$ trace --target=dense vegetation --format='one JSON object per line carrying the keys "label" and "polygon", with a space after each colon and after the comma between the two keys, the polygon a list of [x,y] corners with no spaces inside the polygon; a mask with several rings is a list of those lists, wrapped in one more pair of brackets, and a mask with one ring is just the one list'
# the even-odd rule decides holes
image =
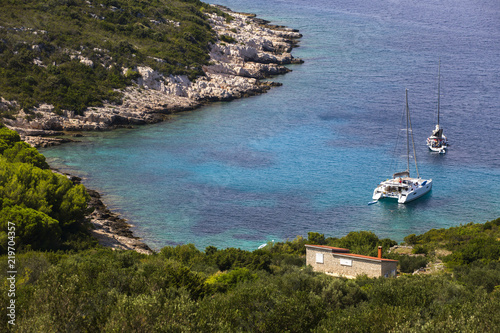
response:
{"label": "dense vegetation", "polygon": [[[291,241],[279,242],[251,252],[233,248],[220,249],[210,246],[201,251],[191,244],[164,248],[152,255],[143,255],[130,251],[115,251],[101,247],[88,236],[85,216],[88,197],[83,186],[72,184],[66,177],[51,173],[43,156],[20,140],[16,133],[3,127],[0,132],[0,258],[0,311],[5,314],[12,298],[16,301],[16,326],[2,325],[0,331],[47,332],[194,332],[494,332],[500,324],[500,220],[430,231],[422,235],[409,235],[405,240],[419,257],[386,252],[397,243],[389,239],[379,239],[374,233],[366,231],[352,232],[341,238],[331,238],[315,232],[309,233],[307,239],[299,237]],[[353,280],[332,277],[314,272],[304,264],[305,243],[344,247],[361,254],[375,255],[378,246],[383,245],[384,256],[400,259],[400,277],[391,279],[359,277]],[[7,281],[8,263],[5,246],[11,238],[8,233],[8,222],[16,222],[15,244],[16,286],[15,297],[9,296],[11,286]],[[442,259],[446,266],[441,272],[424,275],[407,274],[424,264]]]}
{"label": "dense vegetation", "polygon": [[[138,65],[147,65],[166,74],[186,74],[192,77],[202,75],[201,66],[208,62],[208,44],[215,38],[203,13],[215,9],[197,0],[169,0],[143,1],[109,0],[90,1],[80,0],[52,0],[48,1],[32,0],[16,1],[0,0],[0,96],[8,100],[16,100],[26,111],[40,103],[48,103],[54,105],[57,111],[65,109],[81,113],[86,107],[102,105],[104,101],[119,103],[121,96],[115,89],[124,88],[138,73],[131,70]],[[2,110],[0,116],[8,116],[14,110]],[[91,60],[92,64],[82,64],[81,59]],[[124,74],[121,68],[130,68]]]}
{"label": "dense vegetation", "polygon": [[48,167],[44,156],[38,153],[36,149],[21,141],[18,134],[0,125],[0,254],[7,254],[8,228],[8,222],[16,223],[16,233],[15,242],[19,251],[30,249],[38,250],[82,248],[96,243],[87,236],[85,218],[87,208],[88,196],[85,188],[81,185],[74,185],[67,177],[53,173]]}
{"label": "dense vegetation", "polygon": [[[39,332],[77,331],[84,332],[113,331],[148,332],[194,331],[199,332],[309,332],[494,332],[500,325],[500,264],[498,256],[492,259],[490,254],[480,255],[471,263],[453,265],[452,269],[430,275],[404,275],[393,279],[360,277],[352,281],[316,273],[304,266],[303,244],[312,242],[299,237],[292,241],[270,244],[266,248],[250,252],[232,248],[220,250],[210,246],[203,252],[190,245],[163,248],[159,253],[149,256],[127,251],[114,251],[97,247],[75,253],[29,251],[18,255],[18,278],[17,294],[18,309],[17,328],[24,331]],[[439,243],[448,245],[454,242],[453,237],[469,233],[473,229],[486,229],[489,233],[478,233],[469,240],[491,238],[499,249],[500,219],[483,224],[474,224],[443,230],[449,237],[440,238]],[[368,233],[354,232],[338,240],[362,247]],[[7,304],[7,288],[5,283],[0,292],[0,304]],[[467,252],[474,242],[467,242],[457,246],[457,251]],[[437,240],[432,231],[418,237]],[[0,260],[0,272],[6,272],[6,260]],[[320,234],[310,233],[311,238],[322,238]]]}

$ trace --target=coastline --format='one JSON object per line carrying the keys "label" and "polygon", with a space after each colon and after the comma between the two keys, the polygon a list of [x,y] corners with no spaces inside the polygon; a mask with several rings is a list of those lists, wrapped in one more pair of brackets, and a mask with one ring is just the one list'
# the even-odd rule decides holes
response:
{"label": "coastline", "polygon": [[[12,119],[3,119],[4,124],[9,128],[18,132],[23,140],[35,147],[46,147],[73,141],[88,131],[103,131],[126,127],[155,123],[167,120],[175,113],[192,110],[212,102],[233,100],[264,93],[273,87],[282,85],[276,82],[260,80],[291,71],[283,65],[303,63],[301,59],[294,58],[291,54],[292,49],[298,46],[298,40],[303,36],[296,30],[276,25],[271,25],[269,21],[257,18],[255,14],[239,13],[222,6],[215,6],[234,18],[228,22],[224,17],[213,14],[207,14],[211,26],[218,38],[217,42],[210,45],[209,64],[203,67],[205,75],[191,82],[187,76],[166,76],[145,66],[132,68],[141,75],[132,85],[121,91],[124,97],[121,105],[106,104],[101,107],[89,107],[83,116],[64,109],[60,114],[54,113],[54,106],[45,104],[39,105],[34,111],[35,116],[26,114],[22,110]],[[0,107],[15,107],[16,103],[1,99]],[[124,73],[130,69],[123,68]]]}
{"label": "coastline", "polygon": [[109,208],[102,202],[100,194],[94,190],[86,189],[91,199],[89,203],[89,207],[94,208],[93,212],[88,215],[89,219],[94,228],[91,232],[92,236],[96,238],[101,245],[114,249],[125,250],[132,250],[144,254],[153,254],[154,252],[147,244],[141,241],[139,237],[134,236],[131,228],[134,227],[117,214],[109,210]]}
{"label": "coastline", "polygon": [[[297,31],[283,26],[271,25],[269,21],[257,18],[255,14],[241,13],[234,12],[223,6],[215,6],[234,17],[228,24],[223,17],[211,15],[210,19],[212,27],[219,37],[226,34],[238,42],[230,45],[220,41],[210,47],[210,65],[203,68],[207,75],[191,83],[187,77],[166,77],[145,67],[136,68],[142,77],[138,79],[135,85],[124,90],[124,100],[122,105],[106,105],[100,108],[90,108],[82,117],[65,110],[61,115],[54,114],[52,105],[41,105],[35,111],[38,117],[31,119],[21,111],[14,120],[4,119],[5,126],[18,132],[23,140],[35,147],[46,147],[75,141],[67,136],[77,138],[83,136],[85,132],[108,130],[139,125],[157,123],[168,119],[175,113],[192,110],[215,101],[228,101],[264,93],[273,87],[282,85],[271,81],[262,82],[259,80],[291,71],[283,65],[303,63],[301,59],[294,58],[290,53],[293,48],[298,46],[298,39],[302,37]],[[131,224],[108,208],[97,191],[90,189],[86,189],[91,198],[88,206],[94,210],[87,216],[93,228],[90,232],[103,246],[121,250],[132,250],[145,254],[153,254],[153,250],[132,233]],[[82,179],[68,174],[63,174],[75,183],[81,183]],[[9,103],[2,98],[0,105]]]}
{"label": "coastline", "polygon": [[[118,214],[111,211],[102,201],[100,193],[94,190],[87,188],[87,192],[90,196],[90,200],[88,204],[88,208],[93,210],[86,216],[92,227],[90,232],[93,237],[97,239],[100,245],[117,250],[132,250],[142,254],[152,254],[155,252],[138,237],[134,236],[131,228],[134,227]],[[63,173],[56,169],[50,169],[54,172],[65,176],[75,184],[81,184],[82,178]]]}

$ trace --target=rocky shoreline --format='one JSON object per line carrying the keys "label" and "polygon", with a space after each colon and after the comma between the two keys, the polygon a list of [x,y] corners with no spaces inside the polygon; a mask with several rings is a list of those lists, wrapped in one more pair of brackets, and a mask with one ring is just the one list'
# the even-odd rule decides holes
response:
{"label": "rocky shoreline", "polygon": [[[144,254],[153,254],[154,252],[151,248],[134,235],[131,229],[133,226],[117,214],[113,212],[102,202],[100,193],[94,190],[87,189],[90,199],[88,206],[91,211],[86,217],[90,223],[92,227],[90,231],[91,235],[97,239],[100,245],[114,249],[125,250],[132,250]],[[78,177],[63,173],[56,169],[52,169],[52,171],[65,176],[75,184],[81,184],[82,179]]]}
{"label": "rocky shoreline", "polygon": [[91,234],[98,240],[101,245],[115,249],[126,250],[133,250],[140,253],[147,254],[152,254],[154,251],[137,237],[133,235],[132,226],[117,214],[110,211],[106,205],[102,202],[100,194],[97,191],[86,189],[90,197],[89,207],[94,209],[89,218],[94,228],[91,230]]}
{"label": "rocky shoreline", "polygon": [[[256,18],[254,14],[232,12],[226,7],[216,6],[234,18],[228,23],[224,17],[208,13],[209,22],[219,38],[217,42],[210,45],[210,64],[202,68],[206,75],[191,81],[185,76],[166,76],[147,67],[132,68],[140,74],[134,85],[122,91],[124,97],[121,105],[106,104],[102,107],[90,107],[82,116],[66,109],[56,115],[53,105],[41,104],[30,115],[21,111],[11,119],[3,119],[4,125],[18,132],[23,140],[36,147],[44,147],[71,141],[68,137],[81,132],[109,130],[116,128],[155,123],[169,118],[171,114],[194,109],[213,101],[227,101],[263,93],[280,84],[261,80],[268,77],[289,72],[284,65],[302,63],[302,60],[294,58],[290,53],[302,36],[298,31],[281,26],[270,25],[268,21]],[[16,108],[16,103],[1,99],[0,108]],[[129,68],[123,68],[125,73]]]}
{"label": "rocky shoreline", "polygon": [[[298,31],[281,26],[270,25],[268,21],[256,18],[254,14],[240,13],[234,12],[225,7],[216,6],[234,18],[228,23],[225,18],[214,14],[209,14],[210,24],[218,36],[218,42],[210,46],[210,63],[202,68],[206,75],[191,82],[186,76],[165,76],[147,67],[134,68],[141,76],[133,85],[122,91],[124,96],[122,105],[106,104],[102,107],[93,107],[86,110],[83,116],[67,110],[56,114],[52,105],[40,105],[30,115],[21,111],[12,119],[2,119],[3,123],[9,128],[17,131],[23,140],[35,147],[45,147],[73,141],[87,131],[100,131],[161,122],[171,117],[174,113],[191,110],[215,101],[227,101],[263,93],[282,84],[260,80],[271,76],[290,72],[284,65],[302,63],[301,59],[294,58],[290,53],[293,48],[298,46],[298,41],[302,36]],[[133,250],[141,253],[152,254],[152,250],[132,233],[130,224],[108,209],[102,201],[99,193],[93,190],[88,190],[90,197],[89,207],[94,209],[87,217],[93,226],[92,235],[97,238],[100,244],[114,249]],[[2,98],[0,102],[0,108],[16,108],[16,102],[8,101]],[[80,183],[82,179],[69,175],[65,175],[76,183]]]}

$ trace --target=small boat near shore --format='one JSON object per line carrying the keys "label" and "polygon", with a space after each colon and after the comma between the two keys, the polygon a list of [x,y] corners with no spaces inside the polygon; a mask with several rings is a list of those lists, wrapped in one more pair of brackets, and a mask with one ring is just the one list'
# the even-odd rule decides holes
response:
{"label": "small boat near shore", "polygon": [[[412,201],[421,197],[427,193],[432,189],[432,179],[423,179],[419,177],[417,162],[415,152],[415,147],[413,138],[413,134],[411,130],[411,121],[408,103],[408,89],[405,93],[406,99],[406,146],[407,168],[405,171],[393,173],[392,178],[381,182],[374,190],[372,198],[375,202],[381,199],[387,198],[392,199],[397,199],[398,203],[406,203]],[[413,149],[413,153],[417,178],[411,177],[410,174],[410,132]]]}
{"label": "small boat near shore", "polygon": [[440,117],[440,66],[441,62],[439,62],[438,77],[438,94],[437,117],[437,124],[435,128],[432,132],[431,136],[428,137],[426,142],[429,149],[433,152],[437,152],[441,154],[445,154],[448,147],[448,142],[447,138],[443,133],[443,128],[441,128],[439,123]]}

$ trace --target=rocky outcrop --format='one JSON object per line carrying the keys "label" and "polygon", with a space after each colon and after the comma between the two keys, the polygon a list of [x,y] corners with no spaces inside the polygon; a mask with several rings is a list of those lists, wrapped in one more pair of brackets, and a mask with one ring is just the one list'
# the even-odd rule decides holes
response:
{"label": "rocky outcrop", "polygon": [[126,250],[133,250],[140,253],[147,254],[152,254],[153,252],[150,248],[137,237],[134,236],[131,230],[131,225],[107,208],[101,200],[98,192],[91,190],[87,190],[90,196],[89,208],[93,208],[92,212],[88,217],[94,228],[89,232],[97,239],[101,245],[115,249]]}
{"label": "rocky outcrop", "polygon": [[[132,250],[144,254],[153,254],[154,251],[137,237],[133,235],[131,228],[134,227],[117,214],[110,211],[106,205],[102,202],[100,194],[96,191],[87,188],[90,199],[88,203],[89,212],[86,216],[86,220],[90,223],[90,227],[89,231],[92,236],[96,238],[100,245],[108,247],[117,250]],[[56,169],[52,169],[53,172],[64,176],[71,180],[73,184],[81,184],[82,179],[78,177],[65,173],[63,173]]]}
{"label": "rocky outcrop", "polygon": [[[30,114],[26,114],[22,111],[8,119],[3,119],[5,125],[19,132],[24,140],[35,146],[45,146],[60,143],[65,141],[54,137],[69,132],[75,132],[106,130],[118,127],[131,126],[158,122],[163,120],[173,113],[196,108],[210,101],[225,101],[266,92],[272,85],[280,85],[270,82],[263,82],[259,80],[273,75],[284,74],[290,70],[282,65],[300,63],[301,59],[295,59],[290,52],[301,36],[297,31],[283,27],[268,25],[266,21],[255,18],[255,15],[232,12],[224,7],[218,7],[234,18],[228,23],[225,18],[214,14],[208,14],[210,24],[219,37],[217,42],[210,46],[210,64],[202,68],[206,75],[191,81],[185,76],[165,76],[148,67],[133,68],[141,75],[136,84],[123,90],[123,103],[119,105],[106,104],[102,107],[88,108],[82,116],[70,111],[63,111],[56,114],[52,105],[40,105]],[[11,107],[12,103],[2,99],[0,107]]]}

